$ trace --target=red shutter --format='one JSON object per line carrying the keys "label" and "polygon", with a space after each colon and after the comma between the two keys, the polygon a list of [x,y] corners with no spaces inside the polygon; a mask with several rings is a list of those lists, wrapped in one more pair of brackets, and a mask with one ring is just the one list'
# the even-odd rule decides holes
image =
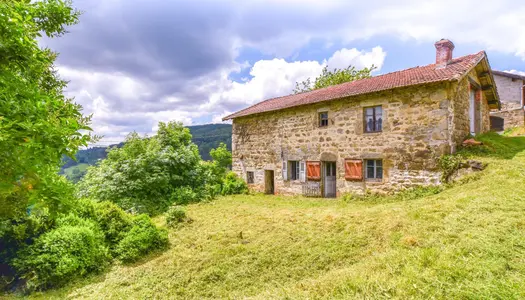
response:
{"label": "red shutter", "polygon": [[320,162],[316,161],[309,161],[305,164],[307,164],[307,179],[310,180],[320,180],[321,178]]}
{"label": "red shutter", "polygon": [[345,160],[345,179],[348,180],[362,180],[363,178],[362,160],[356,160],[349,159]]}

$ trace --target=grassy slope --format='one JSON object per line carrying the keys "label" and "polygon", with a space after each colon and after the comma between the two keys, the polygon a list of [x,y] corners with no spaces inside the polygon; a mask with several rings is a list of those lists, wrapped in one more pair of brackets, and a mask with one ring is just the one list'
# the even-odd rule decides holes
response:
{"label": "grassy slope", "polygon": [[85,163],[81,163],[74,166],[64,169],[64,174],[69,176],[73,175],[73,170],[75,169],[79,169],[79,171],[84,172],[88,169],[86,168],[89,167],[89,164]]}
{"label": "grassy slope", "polygon": [[485,139],[495,147],[496,152],[480,152],[478,157],[489,164],[488,168],[474,180],[455,186],[436,195],[408,201],[382,201],[370,202],[259,196],[245,196],[225,197],[213,202],[190,205],[187,212],[195,221],[170,232],[171,249],[131,266],[114,266],[105,274],[93,276],[62,289],[33,296],[45,298],[68,296],[82,298],[144,298],[154,296],[161,298],[347,298],[351,296],[371,298],[525,298],[525,150],[525,138],[502,138],[490,136]]}

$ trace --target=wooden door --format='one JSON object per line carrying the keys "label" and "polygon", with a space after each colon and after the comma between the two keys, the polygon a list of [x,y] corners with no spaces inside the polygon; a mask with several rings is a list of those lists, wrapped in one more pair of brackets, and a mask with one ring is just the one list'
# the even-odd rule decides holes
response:
{"label": "wooden door", "polygon": [[272,170],[265,170],[265,193],[268,194],[275,194],[274,177],[274,171]]}
{"label": "wooden door", "polygon": [[323,196],[329,198],[335,198],[336,196],[336,163],[334,162],[324,162],[323,165],[323,187],[324,193],[323,191]]}

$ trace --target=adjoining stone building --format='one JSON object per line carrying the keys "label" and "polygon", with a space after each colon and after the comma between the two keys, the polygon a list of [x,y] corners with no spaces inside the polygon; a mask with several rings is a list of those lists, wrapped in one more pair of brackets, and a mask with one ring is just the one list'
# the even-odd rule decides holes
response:
{"label": "adjoining stone building", "polygon": [[272,194],[299,194],[332,197],[349,192],[358,193],[368,190],[382,192],[418,185],[439,184],[440,174],[436,161],[442,155],[455,152],[457,146],[470,134],[476,134],[490,130],[489,110],[499,108],[499,98],[485,51],[457,58],[452,57],[453,43],[448,40],[441,40],[436,43],[436,63],[298,94],[269,99],[227,116],[224,120],[233,120],[232,147],[233,171],[246,180],[252,189]]}
{"label": "adjoining stone building", "polygon": [[499,96],[501,103],[501,109],[497,111],[490,111],[491,125],[493,130],[499,131],[510,128],[525,125],[525,113],[524,109],[525,103],[525,76],[506,72],[497,71],[493,70],[494,79],[497,87]]}

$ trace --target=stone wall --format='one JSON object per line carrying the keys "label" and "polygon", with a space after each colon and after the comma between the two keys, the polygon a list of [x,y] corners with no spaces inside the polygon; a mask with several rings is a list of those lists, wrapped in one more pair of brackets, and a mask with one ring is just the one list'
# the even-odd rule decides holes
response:
{"label": "stone wall", "polygon": [[504,129],[507,129],[515,127],[524,126],[525,122],[525,113],[523,109],[519,107],[518,108],[510,109],[507,107],[505,110],[503,109],[500,111],[491,112],[490,115],[496,117],[503,118],[504,120]]}
{"label": "stone wall", "polygon": [[[450,123],[452,139],[452,152],[455,152],[455,146],[460,144],[471,132],[470,115],[470,100],[471,84],[475,84],[480,85],[474,70],[459,82],[451,85],[451,94],[454,100],[452,102],[450,115],[451,119]],[[490,109],[483,93],[479,93],[480,97],[476,99],[480,104],[479,127],[479,133],[490,131],[490,119],[489,115]]]}
{"label": "stone wall", "polygon": [[[264,170],[274,170],[276,194],[301,194],[304,183],[299,181],[283,181],[282,170],[283,161],[336,161],[336,182],[338,194],[350,192],[358,193],[368,190],[383,192],[418,185],[438,184],[440,176],[437,164],[437,159],[455,148],[456,140],[460,143],[469,131],[468,113],[463,112],[469,108],[468,91],[464,94],[466,83],[463,81],[459,84],[443,83],[414,87],[400,88],[386,92],[354,97],[237,118],[233,120],[233,136],[232,140],[233,170],[246,179],[246,171],[252,171],[255,175],[255,183],[250,186],[253,190],[264,191]],[[345,180],[344,159],[383,159],[383,179],[380,183],[364,180],[358,182]],[[383,110],[383,131],[378,133],[364,133],[364,123],[363,119],[364,107],[381,105]],[[318,113],[327,110],[330,124],[326,127],[318,127]],[[484,113],[482,129],[488,131],[488,105],[481,106]]]}
{"label": "stone wall", "polygon": [[490,115],[495,117],[504,118],[504,129],[525,125],[525,113],[522,107],[522,87],[525,83],[525,81],[498,75],[494,75],[494,77],[501,103],[501,110],[491,112]]}
{"label": "stone wall", "polygon": [[519,106],[521,106],[522,96],[522,87],[525,83],[523,80],[515,79],[503,76],[498,75],[494,75],[495,82],[502,105],[509,103],[514,103]]}

